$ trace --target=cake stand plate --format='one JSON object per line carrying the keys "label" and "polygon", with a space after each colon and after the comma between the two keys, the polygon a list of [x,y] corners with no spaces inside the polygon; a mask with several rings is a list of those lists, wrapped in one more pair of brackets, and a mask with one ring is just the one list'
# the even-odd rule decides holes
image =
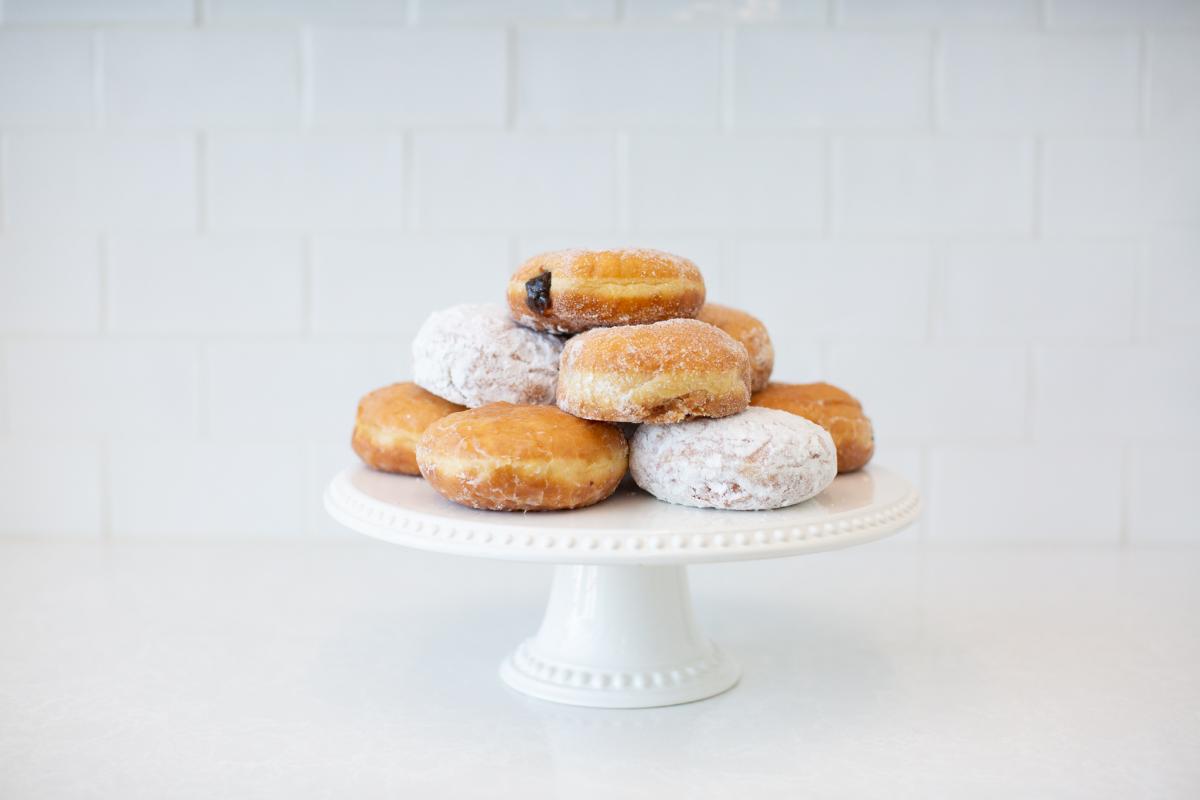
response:
{"label": "cake stand plate", "polygon": [[356,466],[336,476],[325,493],[325,507],[334,519],[356,531],[397,544],[446,553],[557,565],[547,609],[540,630],[503,661],[499,674],[513,689],[547,700],[592,707],[631,708],[679,704],[709,697],[733,687],[741,673],[736,663],[700,633],[693,616],[685,565],[778,557],[831,550],[871,542],[913,523],[920,511],[920,496],[908,481],[888,469],[872,466],[838,478],[824,492],[803,504],[773,511],[743,512],[696,509],[660,502],[632,485],[623,485],[611,499],[590,508],[561,512],[508,513],[479,511],[449,503],[419,478],[385,474]]}

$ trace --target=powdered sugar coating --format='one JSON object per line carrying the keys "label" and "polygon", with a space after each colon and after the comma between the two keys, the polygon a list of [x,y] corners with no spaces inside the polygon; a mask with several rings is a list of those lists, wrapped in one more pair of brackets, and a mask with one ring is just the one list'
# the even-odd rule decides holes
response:
{"label": "powdered sugar coating", "polygon": [[630,470],[635,483],[658,499],[686,506],[735,510],[759,510],[781,508],[799,503],[821,493],[837,475],[836,449],[828,431],[802,417],[772,409],[752,407],[738,414],[718,419],[703,419],[668,425],[641,425],[630,441]]}
{"label": "powdered sugar coating", "polygon": [[553,335],[536,332],[515,323],[503,306],[491,304],[462,304],[431,314],[418,332],[412,346],[414,382],[433,394],[468,407],[476,407],[499,401],[521,404],[554,404],[562,341]]}

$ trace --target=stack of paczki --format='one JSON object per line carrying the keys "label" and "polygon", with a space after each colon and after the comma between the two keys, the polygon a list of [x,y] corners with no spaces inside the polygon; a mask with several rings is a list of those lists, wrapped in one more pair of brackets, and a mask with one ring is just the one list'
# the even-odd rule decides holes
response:
{"label": "stack of paczki", "polygon": [[569,250],[543,254],[525,262],[509,280],[506,305],[459,305],[431,314],[413,341],[414,379],[373,391],[361,400],[353,435],[353,448],[369,466],[381,470],[422,476],[448,500],[475,508],[506,511],[561,510],[592,505],[610,496],[628,471],[637,485],[660,500],[697,507],[740,510],[773,509],[800,503],[823,491],[839,473],[860,469],[873,455],[873,430],[856,399],[832,385],[769,383],[775,350],[762,322],[739,310],[705,303],[705,283],[695,263],[654,249],[599,250]]}

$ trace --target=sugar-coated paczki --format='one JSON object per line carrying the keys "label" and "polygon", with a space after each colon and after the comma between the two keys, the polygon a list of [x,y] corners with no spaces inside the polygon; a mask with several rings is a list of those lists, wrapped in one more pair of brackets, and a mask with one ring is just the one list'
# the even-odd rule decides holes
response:
{"label": "sugar-coated paczki", "polygon": [[561,339],[516,324],[502,306],[487,304],[463,304],[433,313],[421,327],[412,345],[414,382],[434,394],[467,407],[476,407],[493,402],[553,404],[562,343]]}
{"label": "sugar-coated paczki", "polygon": [[650,324],[597,329],[572,337],[563,348],[556,401],[561,409],[582,418],[619,422],[674,423],[693,417],[723,417],[746,409],[750,396],[750,367],[745,347],[717,327],[692,319],[677,319]]}
{"label": "sugar-coated paczki", "polygon": [[415,451],[417,443],[429,424],[447,415],[464,410],[463,406],[447,401],[410,382],[402,382],[372,391],[362,398],[358,406],[352,437],[352,448],[367,465],[380,471],[413,475],[419,474]]}
{"label": "sugar-coated paczki", "polygon": [[802,417],[772,409],[748,408],[744,412],[719,419],[700,419],[673,425],[642,425],[631,439],[630,470],[635,483],[658,499],[687,506],[734,510],[766,510],[794,505],[818,494],[832,482],[837,472],[836,450],[828,431]]}
{"label": "sugar-coated paczki", "polygon": [[417,447],[417,458],[422,476],[440,493],[453,502],[480,509],[508,511],[542,511],[577,508],[594,504],[610,496],[626,473],[628,448],[624,435],[613,425],[580,419],[553,407],[495,403],[443,417],[427,428]]}
{"label": "sugar-coated paczki", "polygon": [[705,285],[699,269],[686,258],[651,249],[627,249],[595,250],[572,249],[545,253],[527,260],[510,279],[507,291],[509,308],[516,322],[534,329],[559,333],[576,333],[599,327],[653,323],[667,319],[695,317],[705,300]]}
{"label": "sugar-coated paczki", "polygon": [[752,406],[780,409],[803,417],[821,426],[830,432],[838,452],[838,472],[843,473],[861,469],[871,458],[874,451],[873,425],[865,415],[858,400],[838,387],[822,382],[805,384],[772,383],[752,396]]}
{"label": "sugar-coated paczki", "polygon": [[756,392],[764,388],[769,381],[774,365],[774,348],[766,327],[759,319],[745,312],[726,306],[706,302],[696,318],[720,328],[742,344],[746,348],[751,368],[751,390]]}

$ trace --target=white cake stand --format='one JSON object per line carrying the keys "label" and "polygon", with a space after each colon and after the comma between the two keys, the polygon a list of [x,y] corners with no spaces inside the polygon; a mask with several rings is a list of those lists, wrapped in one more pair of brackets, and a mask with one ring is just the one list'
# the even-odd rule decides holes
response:
{"label": "white cake stand", "polygon": [[887,469],[873,466],[839,478],[818,497],[794,507],[774,511],[740,512],[688,508],[661,502],[633,487],[622,487],[611,499],[590,508],[568,512],[508,513],[479,511],[448,503],[421,479],[380,473],[361,467],[351,468],[334,478],[325,495],[325,507],[336,520],[359,532],[406,546],[452,554],[557,564],[550,599],[540,631],[517,648],[500,666],[501,678],[514,689],[547,700],[591,707],[630,708],[670,705],[703,699],[725,691],[737,682],[741,668],[701,633],[694,622],[685,565],[808,554],[870,542],[901,529],[918,518],[920,496],[909,482]]}

